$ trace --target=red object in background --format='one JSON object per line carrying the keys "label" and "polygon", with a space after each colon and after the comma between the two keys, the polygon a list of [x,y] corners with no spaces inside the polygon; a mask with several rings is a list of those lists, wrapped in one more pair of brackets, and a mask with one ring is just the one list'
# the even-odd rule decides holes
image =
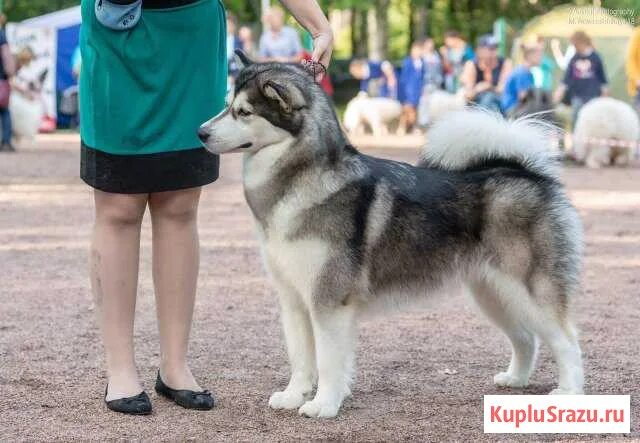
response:
{"label": "red object in background", "polygon": [[[327,72],[319,83],[319,84],[328,96],[333,96],[334,90],[333,86],[331,82],[329,74]],[[301,56],[302,60],[311,61],[311,53],[304,50]]]}
{"label": "red object in background", "polygon": [[51,133],[55,131],[57,127],[56,121],[54,117],[48,116],[44,116],[41,123],[39,130],[40,133]]}

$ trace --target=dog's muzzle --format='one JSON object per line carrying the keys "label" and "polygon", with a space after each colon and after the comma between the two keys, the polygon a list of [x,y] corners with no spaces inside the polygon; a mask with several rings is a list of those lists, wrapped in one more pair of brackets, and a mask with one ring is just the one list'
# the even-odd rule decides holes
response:
{"label": "dog's muzzle", "polygon": [[198,136],[202,143],[206,143],[210,136],[210,133],[206,127],[200,127],[197,132]]}

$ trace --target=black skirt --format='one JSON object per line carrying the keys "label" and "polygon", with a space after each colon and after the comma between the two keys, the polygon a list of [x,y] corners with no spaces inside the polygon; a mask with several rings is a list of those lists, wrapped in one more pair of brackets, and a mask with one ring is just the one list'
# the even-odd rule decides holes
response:
{"label": "black skirt", "polygon": [[202,186],[213,182],[219,177],[219,156],[211,153],[202,148],[140,155],[119,155],[108,153],[88,147],[83,143],[81,149],[81,178],[89,185],[97,189],[107,192],[128,194],[161,192]]}

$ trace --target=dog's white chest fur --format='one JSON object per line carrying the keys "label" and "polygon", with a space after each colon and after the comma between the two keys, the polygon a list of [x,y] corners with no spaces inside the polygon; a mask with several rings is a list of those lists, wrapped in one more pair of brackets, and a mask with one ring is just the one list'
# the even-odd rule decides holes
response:
{"label": "dog's white chest fur", "polygon": [[317,280],[329,256],[330,247],[328,243],[318,238],[310,237],[295,239],[294,234],[298,226],[298,221],[303,211],[311,204],[309,195],[296,194],[286,197],[275,206],[261,240],[265,259],[273,278],[280,280],[293,287],[304,300],[309,303]]}
{"label": "dog's white chest fur", "polygon": [[[327,197],[331,192],[340,186],[333,177],[313,174],[300,178],[299,186],[291,186],[295,191],[289,192],[273,206],[263,225],[256,220],[257,229],[265,263],[273,279],[294,289],[305,302],[309,303],[317,280],[330,255],[330,244],[316,237],[296,238],[295,233],[304,212]],[[288,146],[282,145],[246,160],[245,167],[244,186],[250,191],[258,188],[269,180],[269,172]]]}
{"label": "dog's white chest fur", "polygon": [[291,241],[280,237],[271,237],[262,241],[262,246],[265,262],[273,278],[280,283],[285,284],[295,289],[298,295],[304,300],[305,304],[310,304],[315,283],[323,268],[329,254],[329,248],[327,243],[318,239],[304,239]]}

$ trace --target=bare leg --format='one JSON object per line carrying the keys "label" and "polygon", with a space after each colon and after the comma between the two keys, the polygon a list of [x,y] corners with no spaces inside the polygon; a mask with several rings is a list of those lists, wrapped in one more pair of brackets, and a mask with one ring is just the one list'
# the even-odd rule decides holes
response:
{"label": "bare leg", "polygon": [[416,120],[416,108],[411,105],[404,105],[403,108],[404,120],[405,118],[406,133],[411,133],[414,128]]}
{"label": "bare leg", "polygon": [[149,201],[153,230],[153,273],[161,347],[160,373],[164,382],[173,389],[202,390],[194,378],[187,364],[188,342],[192,320],[199,266],[199,244],[197,228],[197,210],[201,188],[182,190],[150,194]]}
{"label": "bare leg", "polygon": [[311,314],[315,343],[318,372],[318,388],[314,399],[301,406],[299,413],[306,416],[327,418],[336,416],[343,401],[350,393],[350,385],[354,368],[356,328],[355,313],[354,305],[341,306],[330,309],[315,309]]}
{"label": "bare leg", "polygon": [[274,409],[294,409],[299,407],[304,403],[306,395],[311,393],[316,379],[316,369],[313,333],[309,313],[293,289],[277,283],[281,307],[281,314],[291,371],[291,378],[285,390],[273,393],[269,400],[269,406]]}
{"label": "bare leg", "polygon": [[102,333],[106,357],[106,365],[108,380],[108,389],[107,400],[111,400],[136,395],[142,391],[138,378],[135,364],[133,344],[133,332],[138,275],[140,230],[147,201],[147,194],[114,194],[95,190],[94,195],[96,216],[91,249],[90,266],[91,280],[98,320]]}

